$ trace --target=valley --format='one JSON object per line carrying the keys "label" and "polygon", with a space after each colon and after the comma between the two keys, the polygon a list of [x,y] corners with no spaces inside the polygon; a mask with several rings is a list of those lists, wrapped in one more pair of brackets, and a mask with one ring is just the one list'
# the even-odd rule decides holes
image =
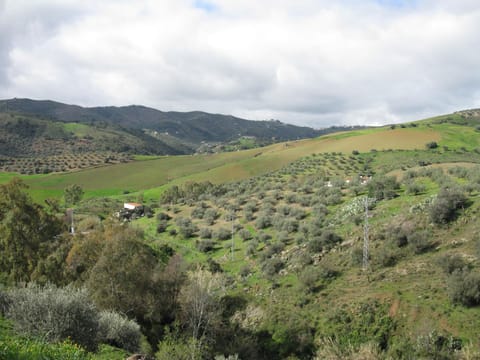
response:
{"label": "valley", "polygon": [[[133,323],[123,324],[133,342],[118,335],[108,339],[99,328],[97,345],[88,338],[71,338],[88,350],[77,355],[82,359],[120,359],[137,351],[159,359],[180,358],[257,359],[373,359],[421,358],[468,359],[480,354],[478,335],[480,295],[480,243],[478,217],[480,209],[480,131],[476,112],[460,112],[424,120],[381,127],[338,132],[307,139],[293,139],[245,150],[207,154],[169,155],[131,153],[128,157],[88,163],[85,169],[76,167],[64,172],[28,175],[17,172],[0,172],[2,200],[1,250],[9,255],[0,262],[0,313],[10,320],[0,319],[0,339],[13,349],[22,314],[12,303],[47,290],[65,299],[74,294],[70,286],[87,291],[102,324],[108,310]],[[22,227],[35,234],[31,242],[15,243],[14,231],[24,231],[10,226],[10,219],[28,211],[38,215],[38,226],[31,229],[26,221]],[[122,222],[113,216],[127,201],[144,205],[144,216]],[[65,188],[78,184],[82,191],[79,201],[65,203]],[[68,234],[63,213],[67,207],[74,209],[75,235]],[[19,282],[33,282],[46,288],[31,288],[23,294],[13,286]],[[36,235],[40,226],[56,237]],[[64,343],[62,353],[75,353]],[[203,305],[202,315],[193,310]],[[88,131],[82,125],[74,131]]]}

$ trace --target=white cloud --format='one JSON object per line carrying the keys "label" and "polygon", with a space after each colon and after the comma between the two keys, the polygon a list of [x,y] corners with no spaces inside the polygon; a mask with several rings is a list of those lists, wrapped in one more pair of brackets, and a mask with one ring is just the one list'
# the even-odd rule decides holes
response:
{"label": "white cloud", "polygon": [[480,7],[474,0],[405,0],[337,1],[315,0],[231,0],[93,1],[0,1],[0,97],[20,97],[45,98],[83,105],[108,105],[143,104],[165,110],[199,110],[228,113],[255,119],[275,118],[288,122],[319,127],[336,124],[366,124],[396,122],[480,105],[480,73],[477,69],[480,57]]}

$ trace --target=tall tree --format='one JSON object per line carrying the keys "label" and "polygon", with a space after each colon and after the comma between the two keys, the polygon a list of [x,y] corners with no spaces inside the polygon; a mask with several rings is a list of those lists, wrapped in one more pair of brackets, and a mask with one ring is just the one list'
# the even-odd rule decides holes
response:
{"label": "tall tree", "polygon": [[224,292],[224,279],[221,273],[213,273],[199,268],[194,271],[188,273],[187,281],[180,294],[180,300],[184,319],[191,333],[191,337],[194,341],[195,346],[192,349],[192,358],[195,358],[195,354],[199,353],[204,343],[208,342],[213,329],[220,320],[221,310],[220,303],[220,299]]}
{"label": "tall tree", "polygon": [[64,195],[65,205],[68,206],[74,205],[78,203],[83,198],[84,192],[81,186],[80,186],[76,184],[74,184],[67,186],[64,190]]}
{"label": "tall tree", "polygon": [[30,197],[25,191],[27,187],[20,179],[15,178],[8,183],[0,186],[0,255],[0,271],[6,274],[8,279],[13,282],[24,281],[29,281],[38,261],[45,256],[46,243],[53,241],[55,236],[62,231],[62,221],[49,211],[38,204],[34,203]]}

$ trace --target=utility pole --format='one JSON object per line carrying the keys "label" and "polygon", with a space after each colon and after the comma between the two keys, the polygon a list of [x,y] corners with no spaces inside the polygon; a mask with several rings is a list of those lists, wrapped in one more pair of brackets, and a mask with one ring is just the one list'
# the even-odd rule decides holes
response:
{"label": "utility pole", "polygon": [[234,240],[234,223],[235,215],[233,212],[231,215],[231,250],[231,259],[233,262],[234,258],[234,245],[235,247]]}
{"label": "utility pole", "polygon": [[369,256],[369,226],[368,219],[369,215],[368,210],[369,204],[369,200],[368,196],[366,196],[364,206],[365,204],[365,212],[364,233],[363,254],[363,269],[365,272],[368,268]]}
{"label": "utility pole", "polygon": [[74,212],[73,208],[69,208],[68,210],[67,208],[67,219],[70,218],[70,232],[72,235],[75,234],[74,223]]}

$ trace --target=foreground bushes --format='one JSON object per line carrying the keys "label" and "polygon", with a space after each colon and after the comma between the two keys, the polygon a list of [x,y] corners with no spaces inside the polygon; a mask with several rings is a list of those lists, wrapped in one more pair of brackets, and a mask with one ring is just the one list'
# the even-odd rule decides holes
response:
{"label": "foreground bushes", "polygon": [[7,338],[5,339],[0,339],[0,359],[17,360],[70,360],[88,360],[92,359],[89,353],[84,350],[77,345],[67,341],[57,344],[49,344],[43,341],[18,338]]}
{"label": "foreground bushes", "polygon": [[7,311],[7,317],[13,321],[15,330],[21,334],[45,339],[50,342],[58,342],[66,339],[70,339],[88,350],[92,351],[97,348],[98,314],[96,307],[88,298],[87,290],[69,287],[62,289],[49,285],[42,287],[32,284],[27,287],[13,290],[9,294],[11,301]]}
{"label": "foreground bushes", "polygon": [[15,332],[28,337],[40,338],[48,342],[57,343],[67,340],[79,345],[90,351],[95,351],[100,341],[123,348],[129,351],[136,351],[139,347],[141,333],[138,324],[113,312],[99,312],[89,297],[86,289],[76,289],[72,287],[58,288],[53,285],[40,286],[35,284],[30,284],[25,288],[14,289],[7,293],[8,303],[5,314],[13,323]]}

